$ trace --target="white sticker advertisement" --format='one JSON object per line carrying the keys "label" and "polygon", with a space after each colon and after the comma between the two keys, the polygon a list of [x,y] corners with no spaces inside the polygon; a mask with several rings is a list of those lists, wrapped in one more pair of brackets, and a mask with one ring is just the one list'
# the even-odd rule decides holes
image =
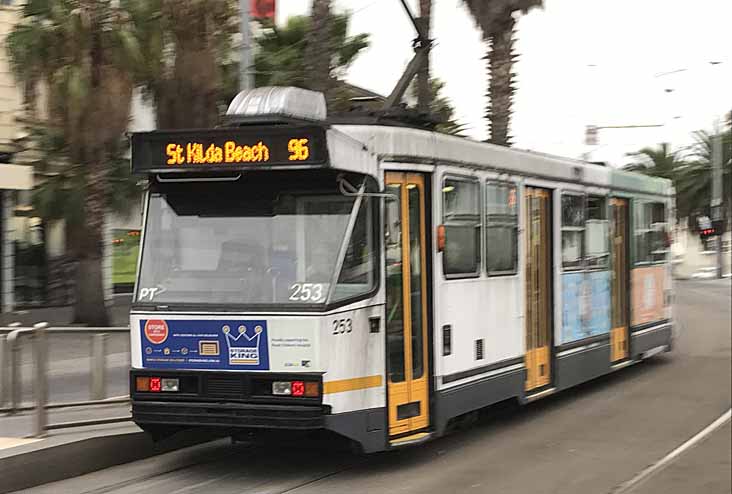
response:
{"label": "white sticker advertisement", "polygon": [[287,372],[292,371],[320,371],[318,355],[318,321],[314,319],[300,319],[296,320],[284,319],[270,320],[269,338],[270,370]]}

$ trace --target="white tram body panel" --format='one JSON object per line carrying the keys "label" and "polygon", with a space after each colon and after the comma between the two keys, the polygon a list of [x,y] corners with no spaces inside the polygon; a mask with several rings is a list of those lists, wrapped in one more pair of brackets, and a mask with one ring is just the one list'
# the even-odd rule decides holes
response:
{"label": "white tram body panel", "polygon": [[[209,131],[184,133],[149,133],[133,138],[133,161],[151,180],[135,300],[131,314],[131,391],[134,421],[154,433],[200,426],[244,430],[329,430],[361,444],[370,453],[444,434],[451,419],[510,398],[525,403],[621,368],[673,346],[672,282],[662,238],[674,204],[671,183],[584,162],[487,144],[424,130],[396,126],[317,123],[320,117],[261,126],[261,121]],[[300,118],[314,108],[325,114],[310,92],[278,88],[261,88],[232,102],[238,112],[299,100],[287,118]],[[185,139],[209,153],[194,156],[198,165],[228,149],[238,160],[254,156],[238,139],[271,147],[272,160],[256,170],[217,158],[220,169],[181,165]],[[219,261],[216,270],[176,278],[185,262],[166,252],[190,241],[189,264]],[[309,279],[314,258],[333,266],[320,280]],[[306,286],[328,295],[302,298]],[[165,165],[161,139],[174,151]],[[159,392],[163,380],[178,394]],[[219,236],[226,241],[209,245],[207,236]],[[189,223],[200,229],[180,236]],[[333,244],[330,250],[316,253],[321,244]],[[228,279],[216,289],[213,277]],[[246,280],[257,272],[256,287]],[[155,209],[153,226],[147,211]]]}
{"label": "white tram body panel", "polygon": [[[286,373],[316,373],[323,376],[323,403],[332,407],[332,413],[343,413],[385,407],[384,345],[383,330],[370,332],[369,319],[373,317],[380,319],[383,305],[378,303],[380,295],[364,303],[353,304],[324,315],[279,315],[251,313],[191,315],[176,313],[131,314],[131,342],[132,368],[137,369],[146,369],[142,356],[150,345],[145,339],[145,322],[149,320],[164,320],[168,323],[171,340],[175,337],[175,321],[200,322],[206,325],[214,324],[216,329],[235,319],[245,325],[249,321],[266,321],[267,337],[259,342],[260,352],[263,346],[267,347],[268,365],[259,372]],[[227,359],[226,348],[220,348],[221,358]],[[367,386],[358,386],[362,381],[367,381]]]}

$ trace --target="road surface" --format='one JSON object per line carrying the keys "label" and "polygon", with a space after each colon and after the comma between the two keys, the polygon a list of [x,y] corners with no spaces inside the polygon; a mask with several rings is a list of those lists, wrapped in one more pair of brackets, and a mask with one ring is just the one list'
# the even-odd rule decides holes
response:
{"label": "road surface", "polygon": [[363,457],[337,451],[301,447],[271,448],[218,441],[25,491],[31,493],[220,493],[440,493],[546,493],[577,494],[598,493],[673,494],[688,493],[721,494],[730,492],[730,422],[699,438],[692,447],[681,450],[666,467],[636,483],[632,480],[694,437],[730,409],[731,395],[730,279],[677,282],[676,315],[680,328],[676,350],[567,392],[518,408],[505,408],[485,414],[474,426],[418,447]]}

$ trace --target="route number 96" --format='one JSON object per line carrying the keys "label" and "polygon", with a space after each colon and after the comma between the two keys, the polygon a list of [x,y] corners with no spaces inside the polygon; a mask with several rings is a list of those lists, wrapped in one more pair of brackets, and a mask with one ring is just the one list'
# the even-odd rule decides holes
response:
{"label": "route number 96", "polygon": [[301,139],[290,139],[288,143],[288,150],[290,153],[289,157],[289,161],[304,161],[309,158],[309,154],[308,139],[303,138]]}

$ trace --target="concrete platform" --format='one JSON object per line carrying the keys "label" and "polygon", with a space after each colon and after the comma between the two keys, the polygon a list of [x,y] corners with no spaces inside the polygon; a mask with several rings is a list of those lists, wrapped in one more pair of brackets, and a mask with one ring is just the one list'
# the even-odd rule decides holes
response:
{"label": "concrete platform", "polygon": [[[47,411],[47,419],[49,424],[95,420],[117,417],[130,417],[130,407],[129,403],[53,409]],[[0,415],[0,444],[3,439],[18,438],[30,438],[34,433],[35,415],[30,411],[11,415]],[[67,434],[76,429],[61,429],[49,431],[48,436],[55,436]],[[0,445],[0,451],[4,448]]]}

